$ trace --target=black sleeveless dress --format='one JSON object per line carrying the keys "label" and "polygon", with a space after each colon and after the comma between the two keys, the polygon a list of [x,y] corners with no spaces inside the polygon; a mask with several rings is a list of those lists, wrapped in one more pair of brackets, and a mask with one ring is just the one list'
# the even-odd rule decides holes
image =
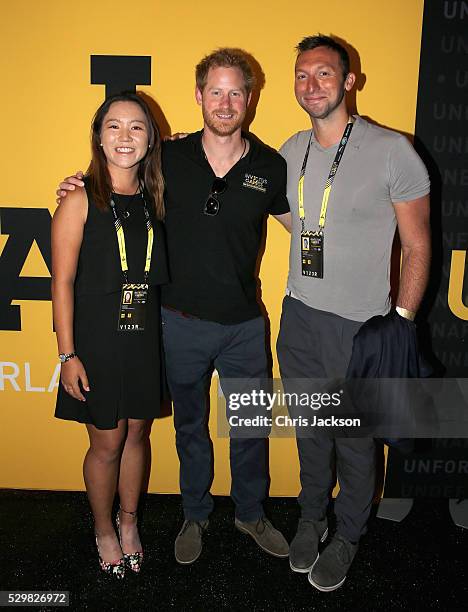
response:
{"label": "black sleeveless dress", "polygon": [[[88,202],[88,216],[84,229],[75,282],[74,327],[75,350],[82,362],[88,376],[90,392],[83,392],[87,402],[76,401],[59,385],[55,414],[59,418],[92,424],[101,430],[117,428],[119,418],[150,419],[158,416],[164,390],[164,367],[161,348],[160,285],[168,281],[165,237],[163,224],[157,220],[147,198],[154,231],[154,238],[150,273],[148,279],[149,291],[144,332],[121,332],[117,330],[121,291],[123,281],[116,233],[111,210],[99,211],[94,204],[88,188],[89,181],[85,179]],[[143,282],[147,240],[147,234],[142,197],[138,194],[134,196],[118,195],[114,198],[120,218],[126,209],[130,216],[123,221],[127,255],[129,282]]]}

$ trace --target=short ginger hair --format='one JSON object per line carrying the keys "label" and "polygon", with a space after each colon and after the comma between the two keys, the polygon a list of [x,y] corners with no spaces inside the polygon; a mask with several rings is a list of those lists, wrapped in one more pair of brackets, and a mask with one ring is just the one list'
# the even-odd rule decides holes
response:
{"label": "short ginger hair", "polygon": [[196,67],[195,75],[197,88],[202,92],[206,84],[209,70],[216,67],[237,68],[242,72],[246,93],[250,94],[256,83],[255,76],[253,70],[246,53],[240,49],[234,48],[219,48],[203,58]]}

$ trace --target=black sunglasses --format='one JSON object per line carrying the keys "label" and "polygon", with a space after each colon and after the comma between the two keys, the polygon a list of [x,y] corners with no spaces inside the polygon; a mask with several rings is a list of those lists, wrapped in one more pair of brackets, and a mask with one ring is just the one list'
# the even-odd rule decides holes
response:
{"label": "black sunglasses", "polygon": [[204,214],[210,216],[214,216],[218,214],[220,207],[220,203],[216,196],[220,195],[226,191],[228,185],[226,179],[218,177],[214,179],[211,189],[211,191],[205,203],[204,210]]}

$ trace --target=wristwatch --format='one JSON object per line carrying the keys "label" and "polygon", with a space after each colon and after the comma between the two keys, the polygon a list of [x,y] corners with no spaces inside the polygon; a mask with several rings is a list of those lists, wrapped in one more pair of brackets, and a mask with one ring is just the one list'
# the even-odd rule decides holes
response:
{"label": "wristwatch", "polygon": [[75,352],[71,352],[73,353],[60,353],[58,356],[61,363],[64,363],[77,356]]}

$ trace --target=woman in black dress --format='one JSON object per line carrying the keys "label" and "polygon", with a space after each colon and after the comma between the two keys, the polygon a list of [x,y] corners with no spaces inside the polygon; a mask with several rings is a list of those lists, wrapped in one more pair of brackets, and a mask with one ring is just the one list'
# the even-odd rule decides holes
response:
{"label": "woman in black dress", "polygon": [[[138,573],[144,556],[137,528],[137,507],[148,455],[151,421],[159,412],[162,395],[162,370],[160,343],[159,285],[168,281],[163,227],[161,221],[164,213],[160,138],[157,126],[146,103],[137,94],[127,93],[108,98],[97,111],[92,124],[92,159],[85,178],[85,186],[70,193],[55,213],[52,225],[52,291],[54,320],[62,369],[55,415],[60,418],[86,423],[90,441],[83,468],[86,487],[94,518],[96,539],[101,569],[123,579],[125,566]],[[116,489],[119,493],[120,507],[117,517],[118,537],[114,529],[111,513]]]}

